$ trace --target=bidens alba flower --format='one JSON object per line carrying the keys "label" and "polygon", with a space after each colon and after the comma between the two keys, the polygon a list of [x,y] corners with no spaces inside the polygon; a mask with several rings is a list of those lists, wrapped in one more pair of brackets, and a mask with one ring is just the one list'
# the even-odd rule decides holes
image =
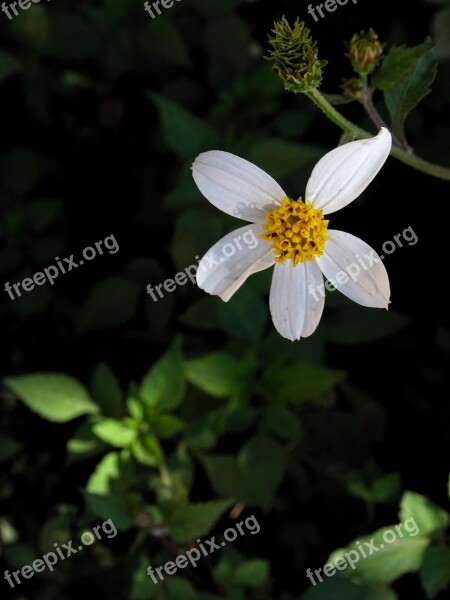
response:
{"label": "bidens alba flower", "polygon": [[[348,298],[366,307],[388,308],[390,293],[388,276],[381,260],[372,248],[357,237],[341,231],[328,229],[328,221],[324,217],[346,206],[358,197],[375,177],[388,157],[392,142],[390,132],[383,127],[376,137],[347,143],[326,154],[315,166],[306,187],[305,199],[291,200],[274,179],[252,163],[227,152],[211,151],[200,154],[192,165],[193,177],[202,194],[215,206],[226,213],[252,223],[227,235],[214,245],[200,262],[196,277],[198,286],[210,294],[219,296],[227,302],[250,275],[275,265],[270,292],[270,308],[273,322],[280,335],[292,341],[311,335],[318,326],[324,307],[323,275]],[[243,247],[229,256],[222,249],[250,230],[259,242],[255,247]],[[363,265],[356,278],[350,266]],[[212,262],[214,267],[205,268]]]}

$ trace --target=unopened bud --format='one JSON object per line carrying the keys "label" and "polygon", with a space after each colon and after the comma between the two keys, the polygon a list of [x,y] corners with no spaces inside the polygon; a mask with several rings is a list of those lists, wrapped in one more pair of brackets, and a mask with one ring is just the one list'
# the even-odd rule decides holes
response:
{"label": "unopened bud", "polygon": [[346,44],[349,51],[347,56],[349,57],[354,70],[358,73],[364,75],[371,74],[378,64],[383,53],[383,44],[378,40],[378,36],[372,28],[367,33],[362,31],[358,34],[354,34],[350,41]]}

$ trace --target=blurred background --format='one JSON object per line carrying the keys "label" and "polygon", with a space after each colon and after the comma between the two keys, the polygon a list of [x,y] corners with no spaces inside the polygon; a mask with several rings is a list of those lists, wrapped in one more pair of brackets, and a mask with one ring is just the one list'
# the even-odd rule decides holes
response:
{"label": "blurred background", "polygon": [[[399,248],[385,259],[392,289],[390,312],[358,307],[337,292],[327,294],[324,316],[314,335],[293,344],[279,337],[271,323],[268,305],[271,270],[253,276],[227,305],[188,282],[156,302],[145,292],[193,264],[224,234],[242,224],[211,206],[193,184],[190,167],[199,151],[222,148],[249,159],[274,176],[293,197],[302,195],[314,162],[339,143],[340,133],[303,95],[287,94],[266,60],[268,34],[277,18],[304,19],[318,43],[320,58],[328,60],[321,89],[338,94],[341,79],[353,76],[344,43],[356,32],[373,27],[386,46],[417,45],[431,35],[437,44],[439,71],[432,92],[407,120],[408,137],[420,157],[450,166],[450,7],[448,1],[350,2],[316,23],[307,12],[307,1],[182,0],[153,20],[139,0],[61,0],[33,4],[10,20],[0,12],[0,266],[1,278],[0,493],[0,598],[72,600],[87,592],[112,600],[177,599],[387,600],[449,597],[450,553],[448,538],[450,413],[448,399],[449,328],[446,318],[445,211],[450,185],[415,171],[391,158],[363,196],[333,217],[332,226],[362,238],[380,254],[382,244],[411,226],[419,241]],[[413,516],[421,534],[401,541],[314,587],[304,573],[322,567],[333,552]],[[147,565],[160,566],[202,538],[215,535],[253,514],[262,528],[156,585],[146,574]],[[16,570],[111,518],[119,534],[96,541],[77,555],[11,588],[2,572]],[[107,252],[12,301],[5,288],[73,254],[77,263],[84,248],[113,235],[119,251]],[[375,132],[358,104],[340,107],[352,120]]]}

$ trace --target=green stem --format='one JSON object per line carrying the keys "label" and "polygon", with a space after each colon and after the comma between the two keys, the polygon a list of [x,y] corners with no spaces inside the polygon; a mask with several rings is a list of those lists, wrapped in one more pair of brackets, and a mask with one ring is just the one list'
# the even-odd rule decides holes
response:
{"label": "green stem", "polygon": [[[355,139],[366,139],[374,136],[373,135],[354,124],[345,117],[332,106],[322,95],[316,88],[305,94],[324,112],[328,118],[341,128],[344,132],[349,134]],[[407,151],[397,147],[392,147],[391,155],[405,164],[417,170],[437,178],[450,181],[450,169],[442,166],[431,163]]]}

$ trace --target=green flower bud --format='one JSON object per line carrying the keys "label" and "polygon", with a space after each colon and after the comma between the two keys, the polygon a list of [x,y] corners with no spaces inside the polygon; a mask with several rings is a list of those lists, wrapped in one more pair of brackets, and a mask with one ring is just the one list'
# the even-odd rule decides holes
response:
{"label": "green flower bud", "polygon": [[344,80],[340,86],[343,91],[343,95],[347,98],[354,100],[359,100],[363,97],[364,93],[364,87],[363,83],[360,79],[356,78],[352,78],[347,80]]}
{"label": "green flower bud", "polygon": [[282,20],[274,23],[273,36],[269,36],[269,43],[273,47],[266,58],[272,62],[272,68],[282,80],[287,91],[306,93],[319,86],[322,79],[322,68],[327,62],[318,60],[317,45],[312,39],[310,30],[298,18],[292,28],[284,16]]}
{"label": "green flower bud", "polygon": [[362,31],[358,34],[354,34],[350,41],[346,44],[349,51],[347,55],[350,59],[353,68],[358,74],[365,75],[372,73],[375,68],[378,64],[383,53],[383,44],[378,40],[378,36],[372,28],[368,33]]}

